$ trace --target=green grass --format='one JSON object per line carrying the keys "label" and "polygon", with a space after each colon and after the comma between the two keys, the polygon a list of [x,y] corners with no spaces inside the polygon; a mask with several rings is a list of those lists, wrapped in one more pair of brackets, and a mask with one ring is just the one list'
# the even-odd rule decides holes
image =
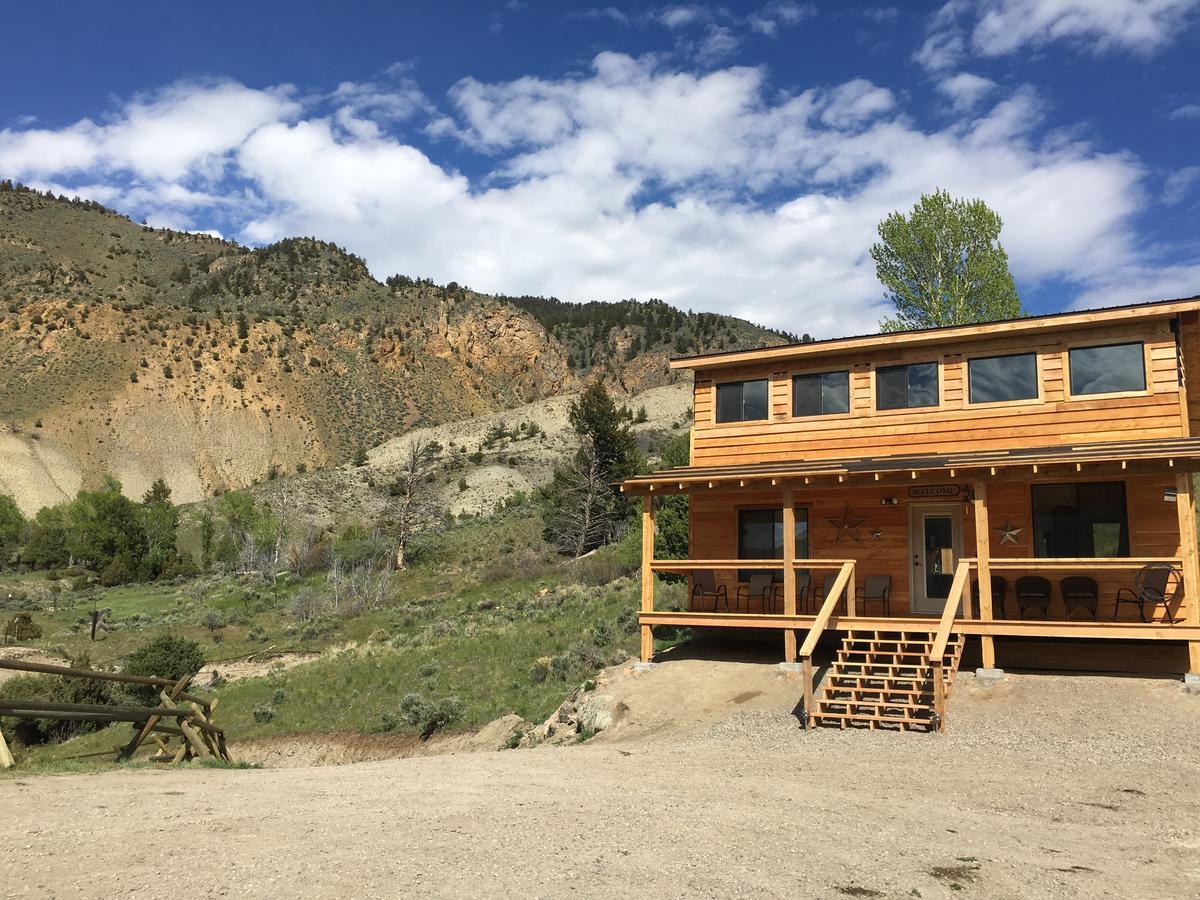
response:
{"label": "green grass", "polygon": [[[569,564],[546,552],[540,541],[541,517],[527,508],[457,524],[423,549],[412,569],[393,575],[388,599],[381,608],[348,618],[329,615],[305,628],[288,617],[287,604],[299,585],[290,585],[273,608],[266,587],[238,577],[202,584],[128,586],[104,591],[93,598],[99,607],[111,607],[116,627],[104,643],[92,643],[80,621],[93,606],[90,598],[73,609],[34,613],[45,634],[36,644],[50,652],[89,653],[93,663],[120,663],[123,656],[161,634],[172,633],[197,639],[210,662],[266,652],[305,651],[324,653],[317,661],[219,687],[218,723],[226,730],[235,758],[237,741],[249,737],[335,731],[370,733],[384,730],[384,713],[394,713],[402,697],[415,692],[430,698],[455,697],[464,703],[463,717],[452,728],[475,728],[510,712],[536,722],[550,715],[568,692],[600,668],[636,653],[637,637],[631,612],[637,607],[638,585],[633,576],[608,577],[621,571],[628,548],[609,547],[581,565]],[[71,762],[65,757],[106,749],[129,740],[129,726],[116,726],[57,745],[18,750],[21,763],[11,771],[88,771],[112,764],[105,757]],[[224,640],[215,644],[200,619],[208,606],[245,618],[223,630]],[[531,673],[538,659],[559,656],[561,661],[548,678]],[[255,709],[270,706],[275,714],[267,721],[255,721]],[[251,640],[248,635],[256,628],[266,632],[266,641]],[[659,595],[669,596],[679,585],[663,585]],[[324,576],[313,576],[309,585],[322,585]]]}

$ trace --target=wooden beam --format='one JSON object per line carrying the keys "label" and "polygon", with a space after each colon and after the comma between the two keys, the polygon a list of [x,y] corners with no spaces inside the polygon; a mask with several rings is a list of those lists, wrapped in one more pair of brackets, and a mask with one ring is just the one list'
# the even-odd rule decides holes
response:
{"label": "wooden beam", "polygon": [[[1197,535],[1196,508],[1193,487],[1193,476],[1189,473],[1179,473],[1176,477],[1176,496],[1177,518],[1180,535],[1180,552],[1184,584],[1184,593],[1187,605],[1186,621],[1192,625],[1200,625],[1200,540]],[[1200,672],[1200,642],[1193,641],[1188,643],[1189,661],[1189,672]]]}
{"label": "wooden beam", "polygon": [[[993,620],[993,600],[990,576],[990,530],[987,488],[986,482],[978,481],[973,485],[974,497],[974,512],[979,606],[981,620],[988,621]],[[990,669],[995,668],[994,640],[990,635],[981,636],[982,667]]]}
{"label": "wooden beam", "polygon": [[[654,557],[655,521],[654,499],[647,495],[643,500],[642,527],[642,545],[641,564],[642,572],[641,595],[641,612],[652,612],[654,607],[654,572],[652,566]],[[641,659],[647,663],[653,655],[653,646],[652,631],[650,625],[643,625],[641,637]]]}
{"label": "wooden beam", "polygon": [[[783,491],[782,499],[783,503],[782,517],[783,529],[783,611],[784,615],[794,616],[796,614],[795,517],[794,492],[789,488]],[[784,633],[784,657],[786,663],[795,663],[797,650],[797,635],[795,629],[787,629]]]}

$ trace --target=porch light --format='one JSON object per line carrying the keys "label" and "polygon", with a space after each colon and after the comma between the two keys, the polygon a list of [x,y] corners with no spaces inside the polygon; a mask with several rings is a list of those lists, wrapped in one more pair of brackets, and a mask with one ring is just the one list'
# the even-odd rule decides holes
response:
{"label": "porch light", "polygon": [[881,505],[897,505],[899,501],[897,497],[883,497],[880,499]]}

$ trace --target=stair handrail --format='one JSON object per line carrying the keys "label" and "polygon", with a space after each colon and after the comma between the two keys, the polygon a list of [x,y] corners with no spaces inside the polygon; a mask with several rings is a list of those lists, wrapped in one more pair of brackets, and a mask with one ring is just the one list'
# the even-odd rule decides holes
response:
{"label": "stair handrail", "polygon": [[944,731],[946,707],[946,693],[943,681],[944,656],[959,606],[962,601],[969,578],[971,564],[969,560],[960,559],[956,568],[954,576],[929,654],[931,668],[932,690],[937,731]]}
{"label": "stair handrail", "polygon": [[805,729],[813,729],[813,701],[815,688],[812,667],[812,655],[821,636],[831,616],[847,586],[852,582],[856,562],[850,560],[843,563],[822,605],[809,629],[805,639],[798,653],[802,666],[802,678],[804,690],[804,699],[803,708]]}

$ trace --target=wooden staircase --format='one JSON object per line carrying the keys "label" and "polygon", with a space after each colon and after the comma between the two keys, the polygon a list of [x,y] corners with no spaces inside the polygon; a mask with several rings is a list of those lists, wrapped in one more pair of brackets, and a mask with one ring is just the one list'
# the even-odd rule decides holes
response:
{"label": "wooden staircase", "polygon": [[[935,667],[929,656],[937,638],[935,630],[910,630],[898,631],[862,630],[848,632],[816,697],[810,714],[814,725],[853,727],[938,730],[940,722],[935,710],[933,683]],[[963,648],[963,635],[951,633],[946,643],[941,669],[945,697],[954,681]]]}

